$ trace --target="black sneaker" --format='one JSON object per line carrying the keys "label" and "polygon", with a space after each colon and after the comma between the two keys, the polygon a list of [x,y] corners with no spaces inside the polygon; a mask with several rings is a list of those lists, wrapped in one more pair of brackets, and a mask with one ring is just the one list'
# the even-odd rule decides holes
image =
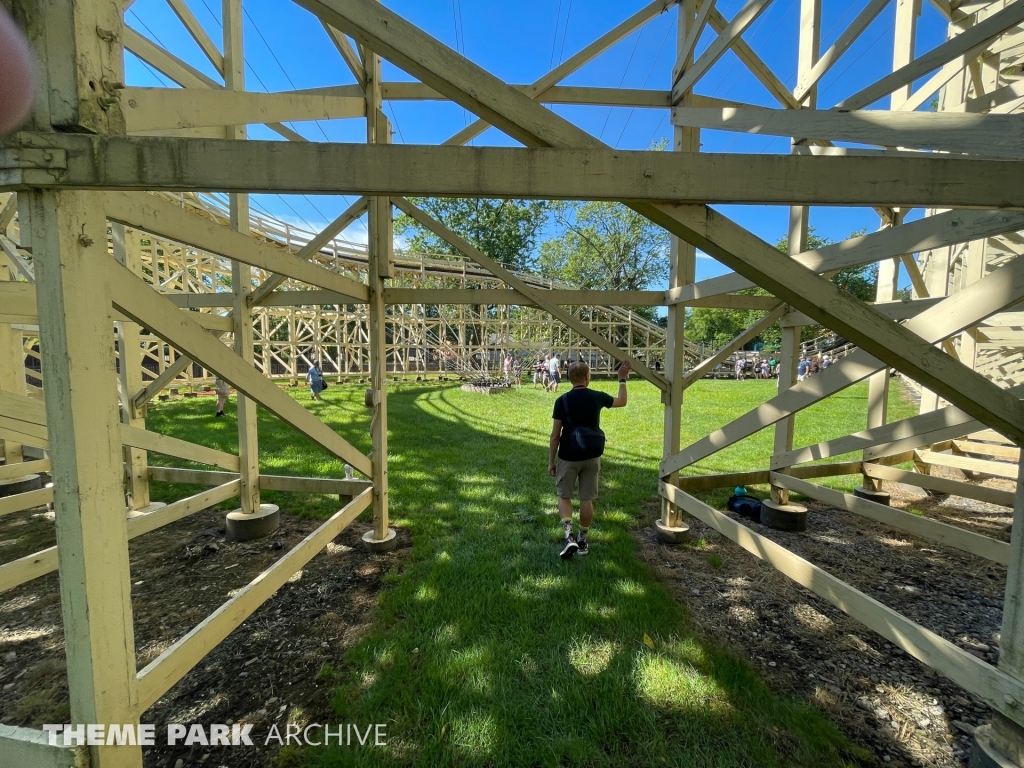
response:
{"label": "black sneaker", "polygon": [[577,539],[577,543],[578,549],[577,554],[581,556],[587,555],[589,551],[589,538],[585,536],[582,536]]}
{"label": "black sneaker", "polygon": [[579,550],[579,546],[576,541],[575,536],[570,534],[565,537],[564,545],[560,553],[560,557],[563,559],[570,559]]}

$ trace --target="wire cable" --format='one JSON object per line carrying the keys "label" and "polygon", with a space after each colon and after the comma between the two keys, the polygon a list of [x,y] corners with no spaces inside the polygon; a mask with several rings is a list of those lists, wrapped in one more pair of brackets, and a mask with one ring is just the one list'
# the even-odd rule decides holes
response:
{"label": "wire cable", "polygon": [[561,48],[559,54],[559,64],[563,62],[564,51],[569,23],[571,15],[573,0],[570,0],[567,12],[567,15],[565,25],[563,29],[563,34]]}
{"label": "wire cable", "polygon": [[[647,85],[660,58],[668,38],[673,28],[672,24],[667,24],[666,33],[656,56],[655,57],[648,74],[641,88],[646,88]],[[619,136],[614,145],[617,149],[636,108],[632,106]]]}
{"label": "wire cable", "polygon": [[[635,42],[618,87],[621,89],[623,85],[632,61],[636,52],[639,43],[647,27],[645,26],[640,29]],[[607,126],[614,107],[609,107],[606,118],[599,136],[599,140],[603,138],[604,132]]]}

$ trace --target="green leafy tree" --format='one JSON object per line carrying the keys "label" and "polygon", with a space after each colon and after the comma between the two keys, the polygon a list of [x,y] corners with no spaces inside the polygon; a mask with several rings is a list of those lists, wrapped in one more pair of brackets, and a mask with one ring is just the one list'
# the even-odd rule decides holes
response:
{"label": "green leafy tree", "polygon": [[667,278],[669,237],[666,231],[620,203],[594,202],[559,202],[551,205],[555,219],[564,229],[564,235],[544,241],[540,249],[539,267],[542,275],[582,289],[641,290]]}
{"label": "green leafy tree", "polygon": [[[519,271],[528,271],[535,265],[537,240],[546,221],[549,204],[545,201],[449,198],[411,198],[412,202],[484,253],[511,269]],[[460,255],[456,248],[403,213],[395,222],[395,233],[405,238],[409,247],[414,250],[428,253]]]}
{"label": "green leafy tree", "polygon": [[[743,310],[712,308],[695,308],[687,312],[686,340],[716,348],[723,345],[764,316],[765,312],[758,310]],[[877,264],[845,269],[832,276],[832,282],[849,294],[863,301],[873,301],[876,294]],[[769,348],[778,346],[781,342],[781,326],[777,323],[766,329],[749,344],[761,344]],[[817,236],[811,227],[808,236],[808,250],[814,250],[833,243],[828,239]],[[770,292],[758,287],[739,291],[743,295],[768,296]],[[804,340],[811,339],[821,331],[817,326],[804,328],[802,334]],[[784,253],[788,253],[788,236],[783,236],[775,246]],[[862,230],[849,234],[851,238],[864,234]]]}

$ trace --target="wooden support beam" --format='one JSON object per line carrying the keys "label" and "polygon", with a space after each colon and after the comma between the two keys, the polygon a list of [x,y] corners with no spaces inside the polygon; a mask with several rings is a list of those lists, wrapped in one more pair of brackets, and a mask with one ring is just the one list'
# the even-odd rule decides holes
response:
{"label": "wooden support beam", "polygon": [[[1024,185],[1019,161],[952,159],[946,157],[758,155],[613,151],[603,148],[521,150],[516,148],[395,145],[129,137],[101,137],[78,134],[22,133],[12,135],[0,149],[0,188],[56,188],[187,191],[197,189],[282,193],[367,194],[528,198],[672,201],[683,203],[882,205],[993,209],[1024,209]],[[30,159],[27,149],[50,150],[52,160]],[[529,101],[552,118],[558,116]]]}
{"label": "wooden support beam", "polygon": [[960,469],[964,471],[973,472],[1016,480],[1018,473],[1018,468],[1016,464],[1007,463],[954,455],[925,450],[915,451],[915,458],[924,463]]}
{"label": "wooden support beam", "polygon": [[1013,114],[973,114],[861,110],[846,112],[807,109],[795,110],[756,108],[707,108],[680,106],[673,108],[672,124],[763,135],[792,136],[868,144],[938,150],[999,158],[1024,159],[1024,116]]}
{"label": "wooden support beam", "polygon": [[40,730],[0,724],[0,757],[5,765],[38,768],[78,768],[89,763],[88,748],[84,746],[64,747],[63,745],[51,746],[49,742],[50,734]]}
{"label": "wooden support beam", "polygon": [[910,620],[769,539],[740,524],[683,491],[663,483],[660,493],[755,556],[765,561],[798,584],[820,596],[853,618],[887,639],[915,658],[940,672],[1017,723],[1024,720],[1017,702],[1024,701],[1024,684]]}
{"label": "wooden support beam", "polygon": [[362,60],[345,35],[322,20],[322,25],[341,56],[346,65],[354,76],[359,87],[365,87],[366,81],[366,74]]}
{"label": "wooden support beam", "polygon": [[[473,289],[385,288],[384,295],[386,304],[455,304],[537,306],[531,298],[514,289]],[[554,304],[576,306],[664,306],[664,291],[608,291],[600,290],[534,289],[540,291],[543,297]]]}
{"label": "wooden support beam", "polygon": [[[539,99],[555,85],[645,24],[651,19],[675,5],[679,0],[654,0],[608,32],[530,85],[522,87],[522,91],[530,98]],[[480,118],[446,141],[446,145],[463,145],[484,132],[491,124]],[[384,98],[391,98],[385,91]]]}
{"label": "wooden support beam", "polygon": [[771,480],[789,489],[830,505],[868,518],[927,540],[936,542],[1005,565],[1009,562],[1010,548],[1008,544],[980,534],[887,506],[779,473],[771,472]]}
{"label": "wooden support beam", "polygon": [[487,269],[518,292],[530,298],[533,303],[610,355],[617,360],[629,360],[634,371],[664,391],[668,385],[667,380],[641,362],[630,357],[625,351],[545,297],[546,291],[535,290],[515,275],[404,198],[396,197],[391,201],[409,216],[447,241],[468,257]]}
{"label": "wooden support beam", "polygon": [[[885,367],[884,363],[861,348],[840,360],[814,377],[808,378],[697,442],[662,463],[662,475],[681,469],[704,458],[865,378]],[[908,321],[904,327],[920,334],[926,342],[935,343],[1024,298],[1024,262],[1012,261],[985,278]],[[1001,390],[1008,398],[1015,399],[1014,395]],[[792,449],[775,451],[782,455]]]}
{"label": "wooden support beam", "polygon": [[[831,440],[807,446],[773,457],[771,463],[772,469],[780,468],[836,456],[851,452],[885,446],[895,452],[901,452],[921,446],[900,444],[898,451],[895,442],[921,435],[930,435],[938,430],[955,430],[962,436],[975,428],[978,423],[972,417],[956,408],[951,407],[900,420]],[[874,459],[886,454],[867,451],[865,459]]]}
{"label": "wooden support beam", "polygon": [[1000,490],[921,473],[908,471],[874,463],[864,465],[864,473],[877,479],[901,483],[943,493],[960,496],[1012,508],[1014,492]]}
{"label": "wooden support beam", "polygon": [[[767,469],[762,471],[721,473],[680,477],[678,487],[688,492],[712,490],[716,488],[764,484],[769,483],[771,473]],[[825,464],[803,467],[793,467],[790,471],[791,476],[801,478],[813,478],[860,474],[862,466],[860,461]]]}
{"label": "wooden support beam", "polygon": [[[218,223],[199,216],[168,201],[155,196],[123,193],[109,193],[103,198],[107,217],[152,234],[162,236],[266,270],[279,273],[311,285],[366,300],[369,296],[366,285],[323,268],[279,248],[263,244],[246,234],[234,231]],[[244,142],[227,142],[229,146]]]}
{"label": "wooden support beam", "polygon": [[341,119],[366,116],[362,97],[322,96],[291,92],[272,93],[233,91],[222,89],[180,89],[129,87],[124,90],[122,97],[126,105],[125,116],[128,133],[161,131],[220,126]]}
{"label": "wooden support beam", "polygon": [[[131,539],[159,528],[238,495],[239,482],[236,475],[234,480],[227,480],[220,486],[174,502],[150,512],[129,517],[127,521],[128,538]],[[57,570],[57,547],[51,547],[0,565],[0,593]]]}
{"label": "wooden support beam", "polygon": [[680,73],[673,86],[673,100],[676,104],[682,97],[733,45],[748,28],[765,12],[773,0],[747,0],[746,4],[742,7],[697,60],[690,66]]}
{"label": "wooden support beam", "polygon": [[38,489],[8,496],[0,497],[0,517],[53,502],[54,497],[53,488],[41,488]]}
{"label": "wooden support beam", "polygon": [[[767,65],[750,47],[741,37],[735,40],[732,46],[732,51],[780,104],[787,108],[796,109],[800,108],[800,104],[790,92],[789,88],[777,77]],[[715,7],[710,14],[709,21],[710,26],[721,35],[730,23]]]}
{"label": "wooden support beam", "polygon": [[[135,408],[140,409],[173,382],[182,371],[192,364],[192,359],[183,354],[167,366],[164,371],[139,391],[131,398]],[[221,338],[222,334],[214,332],[214,338]],[[225,306],[234,306],[230,302]]]}
{"label": "wooden support beam", "polygon": [[50,459],[39,459],[41,460],[28,461],[0,466],[0,481],[8,480],[22,477],[28,474],[48,472],[51,467]]}
{"label": "wooden support beam", "polygon": [[703,377],[731,355],[780,319],[787,311],[786,306],[780,306],[743,331],[713,354],[695,367],[682,378],[682,386],[684,390]]}
{"label": "wooden support beam", "polygon": [[224,58],[219,49],[183,0],[167,0],[168,4],[185,27],[218,73],[224,77]]}
{"label": "wooden support beam", "polygon": [[236,473],[239,469],[239,458],[231,454],[176,438],[132,426],[121,424],[121,440],[123,444],[149,451],[200,463],[216,466]]}
{"label": "wooden support beam", "polygon": [[867,4],[835,41],[829,49],[822,54],[810,69],[801,76],[793,95],[799,102],[803,102],[822,78],[860,36],[870,24],[892,0],[870,0]]}
{"label": "wooden support beam", "polygon": [[[950,211],[832,244],[795,255],[794,260],[818,273],[830,272],[898,256],[902,254],[941,248],[1024,228],[1024,214],[1006,211]],[[666,299],[669,303],[713,296],[753,287],[754,283],[738,274],[732,273],[702,281],[688,288],[667,292]]]}
{"label": "wooden support beam", "polygon": [[986,45],[1009,29],[1024,21],[1024,0],[1017,0],[1008,6],[941,44],[935,48],[837,104],[835,108],[841,110],[854,110],[861,109],[911,83],[955,58]]}
{"label": "wooden support beam", "polygon": [[294,574],[343,531],[372,501],[372,489],[367,489],[360,494],[280,559],[258,576],[206,619],[164,652],[139,673],[139,706],[142,711],[155,702],[273,594]]}
{"label": "wooden support beam", "polygon": [[953,439],[953,447],[957,450],[966,454],[980,455],[1015,462],[1019,462],[1020,458],[1020,449],[1017,447],[1001,445],[993,445],[967,440],[959,440]]}
{"label": "wooden support beam", "polygon": [[[125,519],[118,406],[112,379],[114,364],[110,289],[103,265],[113,262],[107,253],[107,226],[99,196],[81,193],[35,191],[25,195],[38,283],[40,339],[46,370],[45,405],[52,459],[61,598],[68,672],[71,723],[138,723],[139,714],[126,523]],[[142,760],[140,747],[90,747],[90,764],[97,768],[139,766]],[[117,269],[137,280],[127,269],[115,264]]]}
{"label": "wooden support beam", "polygon": [[[367,202],[364,197],[356,201],[297,252],[295,258],[306,261],[317,254],[337,235],[360,217],[366,210]],[[248,306],[257,306],[265,303],[274,290],[288,279],[286,275],[275,273],[269,277],[248,296]]]}
{"label": "wooden support beam", "polygon": [[235,388],[281,418],[329,452],[369,477],[371,468],[369,459],[266,378],[206,332],[197,324],[124,268],[112,262],[106,271],[110,283],[112,300],[118,309],[229,382]]}

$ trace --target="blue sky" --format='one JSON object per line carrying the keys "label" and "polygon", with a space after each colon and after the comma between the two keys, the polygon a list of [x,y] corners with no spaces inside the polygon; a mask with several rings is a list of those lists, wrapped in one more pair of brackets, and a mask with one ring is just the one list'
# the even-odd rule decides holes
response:
{"label": "blue sky", "polygon": [[[385,0],[387,6],[508,83],[530,83],[647,4],[648,0],[517,0],[508,3],[483,0]],[[354,83],[353,78],[316,18],[298,6],[281,0],[244,0],[247,90],[280,91]],[[565,85],[668,89],[674,61],[676,10],[658,16],[561,83]],[[819,89],[819,106],[826,109],[891,71],[895,6],[892,2],[824,78]],[[671,134],[668,110],[553,105],[555,111],[618,149],[643,149]],[[776,0],[743,37],[788,87],[795,86],[799,0]],[[395,102],[384,105],[395,126],[395,143],[439,144],[474,119],[456,104],[431,102]],[[126,23],[215,79],[219,77],[164,0],[137,0],[125,14]],[[730,51],[697,84],[695,93],[774,107],[774,99]],[[254,206],[287,221],[318,229],[340,213],[352,200],[338,196],[253,195]],[[811,224],[819,235],[838,241],[859,229],[876,230],[879,218],[871,208],[812,208]],[[702,152],[789,153],[789,139],[704,130]],[[771,243],[787,231],[788,209],[780,206],[721,206],[722,211]],[[291,126],[312,141],[363,142],[366,133],[363,119],[295,123]],[[828,49],[868,0],[822,0],[822,51]],[[917,56],[945,40],[946,21],[927,0],[923,0],[917,39]],[[221,41],[220,3],[215,0],[185,0],[214,41]],[[138,86],[169,86],[173,84],[127,52],[126,83]],[[492,127],[472,144],[512,147],[517,143]],[[705,256],[698,263],[699,280],[727,271]],[[718,0],[717,8],[730,19],[748,0]],[[385,80],[412,80],[410,76],[385,61]],[[262,126],[251,126],[249,136],[260,139],[281,138]],[[365,229],[357,222],[345,235],[352,240],[365,240]],[[708,27],[697,47],[697,55],[715,38]],[[872,107],[888,108],[888,98]]]}

